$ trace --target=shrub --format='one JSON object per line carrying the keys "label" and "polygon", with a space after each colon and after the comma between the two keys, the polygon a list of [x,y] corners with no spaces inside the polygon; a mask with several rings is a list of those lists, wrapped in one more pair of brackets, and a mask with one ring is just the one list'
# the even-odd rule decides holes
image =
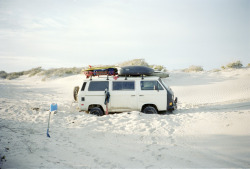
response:
{"label": "shrub", "polygon": [[242,65],[241,61],[235,61],[237,62],[232,62],[226,65],[227,68],[237,69],[238,68],[242,68],[243,65]]}
{"label": "shrub", "polygon": [[4,78],[6,78],[8,74],[4,71],[0,71],[0,78],[6,79]]}
{"label": "shrub", "polygon": [[247,67],[249,68],[250,67],[250,63],[248,63]]}
{"label": "shrub", "polygon": [[149,67],[149,64],[144,60],[146,59],[136,59],[128,61],[127,61],[120,64],[118,65],[121,66],[145,66]]}
{"label": "shrub", "polygon": [[196,72],[203,71],[203,68],[200,66],[195,66],[193,65],[188,68],[183,70],[185,72]]}
{"label": "shrub", "polygon": [[220,72],[222,70],[218,69],[214,69],[210,71],[214,72]]}
{"label": "shrub", "polygon": [[40,67],[36,68],[34,68],[27,71],[15,72],[11,73],[7,73],[4,71],[0,71],[0,78],[4,78],[10,80],[18,78],[23,75],[27,75],[32,76],[36,75],[36,74],[41,72],[42,70],[42,68]]}
{"label": "shrub", "polygon": [[128,61],[118,64],[118,66],[122,67],[125,66],[144,66],[152,68],[158,71],[162,71],[166,72],[167,71],[166,67],[165,67],[162,65],[150,65],[144,60],[146,59],[135,59]]}
{"label": "shrub", "polygon": [[45,70],[39,74],[46,76],[47,77],[49,77],[57,76],[61,77],[65,75],[71,75],[80,74],[82,70],[82,68],[78,68],[75,67],[71,68],[57,68],[46,70]]}
{"label": "shrub", "polygon": [[33,68],[27,71],[24,71],[24,75],[29,75],[29,77],[33,76],[41,72],[42,71],[44,70],[40,67],[36,67],[38,68]]}
{"label": "shrub", "polygon": [[7,73],[4,71],[0,71],[0,78],[2,78],[10,80],[18,78],[23,75],[29,75],[29,77],[39,74],[37,75],[45,75],[44,80],[47,80],[45,79],[53,76],[57,76],[61,77],[67,75],[67,76],[70,75],[80,74],[82,70],[82,68],[75,68],[77,67],[69,68],[60,68],[54,69],[44,70],[40,67],[38,67],[25,71],[19,72]]}
{"label": "shrub", "polygon": [[20,76],[24,75],[24,72],[12,72],[14,73],[9,73],[6,78],[9,80],[15,79],[20,77]]}
{"label": "shrub", "polygon": [[167,72],[167,70],[165,66],[161,65],[150,65],[150,67],[157,71]]}

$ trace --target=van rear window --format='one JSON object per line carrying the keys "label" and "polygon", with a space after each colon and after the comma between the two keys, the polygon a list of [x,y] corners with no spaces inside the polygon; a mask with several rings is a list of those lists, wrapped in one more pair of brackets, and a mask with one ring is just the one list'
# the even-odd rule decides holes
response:
{"label": "van rear window", "polygon": [[89,85],[89,86],[88,90],[91,91],[105,91],[105,89],[109,89],[109,82],[107,81],[91,81]]}

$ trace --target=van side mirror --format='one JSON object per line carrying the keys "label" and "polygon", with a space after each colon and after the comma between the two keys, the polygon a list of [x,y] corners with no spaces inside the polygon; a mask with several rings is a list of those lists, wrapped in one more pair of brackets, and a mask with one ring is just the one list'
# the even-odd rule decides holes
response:
{"label": "van side mirror", "polygon": [[175,103],[177,103],[178,100],[176,96],[174,102]]}

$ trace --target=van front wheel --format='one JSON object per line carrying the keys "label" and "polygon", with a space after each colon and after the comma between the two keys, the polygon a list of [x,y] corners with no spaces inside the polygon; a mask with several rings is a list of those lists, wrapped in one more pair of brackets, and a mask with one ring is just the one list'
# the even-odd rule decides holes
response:
{"label": "van front wheel", "polygon": [[89,112],[91,114],[99,116],[103,116],[104,114],[104,112],[100,109],[102,108],[97,107],[93,107],[95,108],[91,108]]}
{"label": "van front wheel", "polygon": [[158,113],[156,109],[155,108],[151,106],[148,106],[143,109],[143,113],[148,114],[157,114]]}

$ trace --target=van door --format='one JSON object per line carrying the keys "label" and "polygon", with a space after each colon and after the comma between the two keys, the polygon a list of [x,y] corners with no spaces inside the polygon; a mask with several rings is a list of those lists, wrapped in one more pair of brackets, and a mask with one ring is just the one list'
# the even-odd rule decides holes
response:
{"label": "van door", "polygon": [[137,107],[137,97],[135,87],[136,89],[135,82],[136,81],[113,81],[112,84],[112,89],[110,92],[110,111],[115,112],[129,111],[138,110]]}
{"label": "van door", "polygon": [[85,98],[86,96],[85,103],[85,104],[89,106],[90,105],[94,104],[96,105],[100,105],[104,108],[105,107],[104,103],[105,99],[105,92],[104,94],[105,89],[109,89],[109,81],[90,81],[88,88],[88,89],[85,93]]}
{"label": "van door", "polygon": [[139,102],[140,110],[144,104],[152,104],[156,106],[159,112],[160,111],[165,111],[167,106],[166,107],[167,101],[167,94],[166,89],[164,89],[162,85],[156,80],[144,80],[140,82],[140,87],[141,87],[139,91],[139,99],[138,97]]}

